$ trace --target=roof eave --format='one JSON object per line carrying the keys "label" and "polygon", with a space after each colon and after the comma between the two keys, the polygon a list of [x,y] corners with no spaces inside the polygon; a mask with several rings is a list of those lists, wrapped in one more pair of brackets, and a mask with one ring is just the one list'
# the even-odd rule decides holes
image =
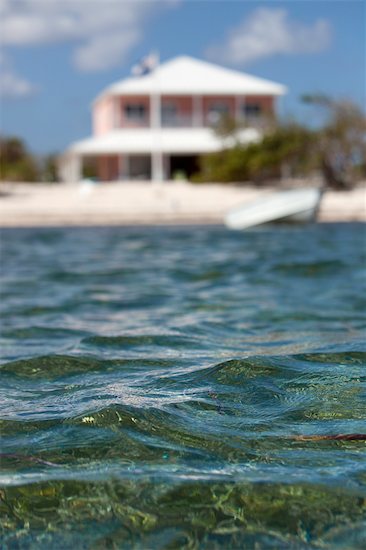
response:
{"label": "roof eave", "polygon": [[[159,90],[160,95],[171,96],[179,95],[186,96],[216,96],[220,95],[237,96],[255,95],[258,96],[279,96],[286,95],[288,91],[286,87],[282,87],[277,89],[265,91],[261,90],[232,91],[228,90],[205,90],[205,89],[186,92],[188,90]],[[154,93],[154,91],[128,90],[127,91],[115,89],[116,90],[107,89],[93,100],[93,104],[97,102],[105,96],[110,96],[114,97],[119,96],[132,96],[130,95],[148,96]]]}

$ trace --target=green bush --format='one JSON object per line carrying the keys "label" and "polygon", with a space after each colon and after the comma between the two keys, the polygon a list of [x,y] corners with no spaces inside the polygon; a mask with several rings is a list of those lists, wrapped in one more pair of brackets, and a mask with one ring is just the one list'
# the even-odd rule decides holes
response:
{"label": "green bush", "polygon": [[247,145],[236,144],[233,148],[228,148],[214,154],[204,155],[200,158],[200,173],[195,177],[196,181],[229,182],[242,182],[250,180],[259,183],[266,180],[280,177],[285,164],[292,174],[305,174],[314,166],[314,156],[311,152],[314,136],[312,132],[297,125],[292,124],[286,126],[278,127],[263,137],[260,142]]}
{"label": "green bush", "polygon": [[38,164],[32,155],[27,150],[22,140],[14,137],[7,138],[0,138],[0,179],[10,181],[22,181],[31,182],[38,181],[40,177],[40,172]]}

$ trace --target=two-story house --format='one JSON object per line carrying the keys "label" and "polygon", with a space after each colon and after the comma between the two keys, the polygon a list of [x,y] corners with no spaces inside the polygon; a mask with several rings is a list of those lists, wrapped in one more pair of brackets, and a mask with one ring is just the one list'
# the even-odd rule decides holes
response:
{"label": "two-story house", "polygon": [[189,177],[197,168],[198,155],[218,151],[227,145],[213,129],[222,116],[226,115],[239,122],[242,128],[239,138],[243,143],[259,139],[263,128],[263,121],[275,115],[276,98],[286,92],[285,87],[276,83],[189,57],[182,56],[161,64],[153,71],[143,76],[127,78],[111,85],[102,92],[93,103],[93,137],[72,144],[62,157],[61,168],[62,180],[77,181],[82,177],[82,165],[92,159],[96,164],[96,172],[101,181],[140,179],[164,180],[173,178],[179,172]]}

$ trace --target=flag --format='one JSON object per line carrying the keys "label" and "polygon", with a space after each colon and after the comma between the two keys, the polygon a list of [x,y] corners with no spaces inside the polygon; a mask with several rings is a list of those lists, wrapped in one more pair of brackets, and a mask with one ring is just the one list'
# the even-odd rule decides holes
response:
{"label": "flag", "polygon": [[142,58],[137,64],[132,67],[131,71],[134,76],[142,76],[147,74],[151,72],[155,69],[159,61],[157,53],[150,53],[150,54]]}

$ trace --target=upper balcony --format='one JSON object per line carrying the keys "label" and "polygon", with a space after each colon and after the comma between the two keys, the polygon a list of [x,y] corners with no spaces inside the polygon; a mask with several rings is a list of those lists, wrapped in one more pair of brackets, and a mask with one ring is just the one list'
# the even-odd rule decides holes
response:
{"label": "upper balcony", "polygon": [[236,120],[239,124],[256,128],[264,128],[269,117],[273,117],[273,97],[240,97],[234,96],[228,97],[192,96],[172,97],[136,96],[134,97],[112,97],[95,111],[95,133],[99,135],[118,128],[152,128],[156,127],[169,128],[204,128],[215,127],[224,116]]}

